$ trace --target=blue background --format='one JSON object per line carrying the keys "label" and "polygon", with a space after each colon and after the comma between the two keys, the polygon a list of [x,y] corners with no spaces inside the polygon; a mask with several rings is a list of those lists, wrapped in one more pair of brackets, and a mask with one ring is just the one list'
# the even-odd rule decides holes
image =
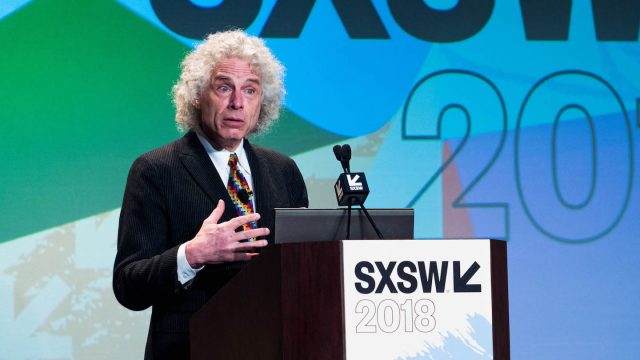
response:
{"label": "blue background", "polygon": [[[280,130],[286,137],[264,142],[295,157],[311,190],[312,207],[332,206],[331,183],[340,170],[329,149],[333,143],[354,143],[353,171],[366,171],[371,193],[367,201],[370,207],[414,207],[416,211],[416,238],[495,238],[508,240],[511,349],[513,359],[640,359],[640,310],[637,305],[640,288],[638,261],[640,257],[640,187],[637,179],[640,118],[637,113],[640,83],[638,35],[639,19],[634,40],[608,41],[597,40],[591,1],[570,1],[571,13],[567,40],[528,40],[519,1],[497,1],[486,24],[472,36],[458,41],[443,43],[426,41],[412,36],[399,26],[385,1],[371,2],[388,32],[389,39],[351,39],[331,2],[319,0],[314,6],[299,38],[265,39],[287,68],[287,110],[308,126],[306,131],[294,130],[286,121]],[[161,22],[148,1],[118,0],[117,6],[186,49],[199,41],[179,35]],[[0,23],[10,21],[41,1],[8,1],[0,5]],[[127,171],[119,168],[112,173],[118,181],[107,194],[115,200],[82,216],[117,208]],[[275,4],[275,0],[265,0],[247,31],[259,36]],[[161,120],[167,130],[143,148],[157,146],[179,135],[171,128],[172,114]],[[423,3],[444,13],[470,1],[427,1]],[[640,14],[637,1],[618,1],[610,5],[623,7],[625,13]],[[16,228],[15,234],[0,239],[7,242],[30,233]],[[293,150],[283,144],[290,141],[310,144]],[[166,84],[148,90],[164,94],[168,106]],[[132,85],[143,81],[133,72],[127,79]],[[6,103],[1,113],[4,122],[10,118]],[[131,146],[130,161],[142,150]],[[200,2],[204,9],[223,2]],[[62,219],[46,226],[61,225],[72,218]],[[553,19],[557,7],[551,6],[548,19]],[[35,224],[32,233],[46,228]],[[5,216],[6,229],[14,230]],[[6,201],[4,211],[14,206]]]}

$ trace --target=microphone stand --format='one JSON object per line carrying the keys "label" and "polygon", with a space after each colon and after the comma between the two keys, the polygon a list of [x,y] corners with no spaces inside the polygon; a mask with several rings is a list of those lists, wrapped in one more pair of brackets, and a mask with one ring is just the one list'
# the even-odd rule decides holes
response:
{"label": "microphone stand", "polygon": [[[370,224],[371,224],[380,240],[384,240],[384,238],[382,234],[377,227],[374,221],[370,215],[362,202],[358,201],[358,199],[353,199],[356,204],[358,204],[365,214]],[[349,210],[350,212],[351,206],[351,205],[349,205]],[[350,213],[349,212],[349,217],[350,217]]]}
{"label": "microphone stand", "polygon": [[[363,202],[356,198],[351,198],[348,203],[347,226],[347,231],[346,240],[350,240],[350,232],[352,212],[352,207],[354,204],[359,205],[362,210],[375,231],[379,239],[383,240],[384,238],[382,234],[377,227],[374,221],[364,206]],[[333,151],[335,155],[337,160],[340,161],[343,168],[345,174],[349,174],[350,172],[349,160],[351,159],[351,150],[350,145],[346,144],[341,147],[338,145],[333,146]]]}
{"label": "microphone stand", "polygon": [[347,231],[346,240],[350,240],[350,228],[352,213],[352,207],[354,203],[360,206],[369,222],[372,226],[377,235],[380,240],[384,240],[383,235],[377,227],[374,221],[363,204],[357,198],[353,198],[349,201],[347,212],[348,210],[347,219]]}

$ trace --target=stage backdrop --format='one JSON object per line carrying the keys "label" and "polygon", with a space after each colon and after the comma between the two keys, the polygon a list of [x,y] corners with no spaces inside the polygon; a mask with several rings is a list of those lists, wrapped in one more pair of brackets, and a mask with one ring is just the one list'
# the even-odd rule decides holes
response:
{"label": "stage backdrop", "polygon": [[[149,312],[134,313],[119,306],[111,292],[111,277],[119,211],[128,168],[137,155],[178,138],[169,92],[178,75],[180,59],[209,32],[236,26],[263,37],[287,67],[287,105],[275,130],[253,141],[291,155],[299,165],[309,187],[311,207],[336,207],[332,186],[340,170],[330,147],[347,141],[353,148],[352,170],[366,172],[371,191],[368,207],[414,207],[417,238],[492,238],[508,240],[511,336],[513,359],[640,359],[640,309],[637,302],[640,291],[640,188],[638,178],[640,67],[640,1],[624,0],[457,0],[263,0],[120,0],[116,1],[4,0],[0,3],[0,330],[0,359],[66,358],[89,359],[142,358]],[[442,333],[442,346],[418,348],[401,359],[485,359],[491,343],[470,333]]]}

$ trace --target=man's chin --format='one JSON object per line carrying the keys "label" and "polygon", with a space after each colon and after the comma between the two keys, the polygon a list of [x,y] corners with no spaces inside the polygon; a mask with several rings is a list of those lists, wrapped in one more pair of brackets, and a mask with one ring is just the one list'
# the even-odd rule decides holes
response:
{"label": "man's chin", "polygon": [[226,149],[230,150],[237,148],[246,133],[245,131],[231,131],[229,132],[224,132],[219,138],[220,145]]}

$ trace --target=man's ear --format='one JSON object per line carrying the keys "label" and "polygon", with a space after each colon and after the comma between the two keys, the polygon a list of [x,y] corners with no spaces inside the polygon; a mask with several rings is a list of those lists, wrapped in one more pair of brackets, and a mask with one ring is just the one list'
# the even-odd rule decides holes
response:
{"label": "man's ear", "polygon": [[200,110],[200,103],[199,99],[195,99],[193,102],[193,106],[197,109]]}

